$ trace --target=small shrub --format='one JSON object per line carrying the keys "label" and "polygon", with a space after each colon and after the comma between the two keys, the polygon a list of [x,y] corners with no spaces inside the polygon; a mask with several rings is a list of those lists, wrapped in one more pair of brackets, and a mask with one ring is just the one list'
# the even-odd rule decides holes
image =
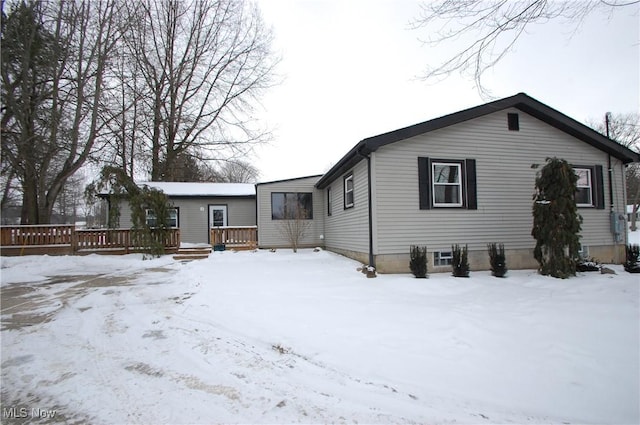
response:
{"label": "small shrub", "polygon": [[640,273],[640,245],[632,244],[625,247],[626,256],[626,260],[624,264],[624,268],[626,272],[633,273]]}
{"label": "small shrub", "polygon": [[576,266],[576,272],[584,272],[601,271],[601,264],[596,259],[583,257],[577,261]]}
{"label": "small shrub", "polygon": [[412,245],[410,248],[410,261],[409,265],[411,271],[416,278],[427,278],[428,269],[427,248],[423,246],[418,246]]}
{"label": "small shrub", "polygon": [[470,270],[468,260],[468,247],[466,244],[464,248],[462,248],[457,244],[452,247],[452,270],[453,276],[458,277],[469,277]]}
{"label": "small shrub", "polygon": [[290,353],[290,349],[280,344],[273,344],[272,347],[272,349],[280,354],[288,354]]}
{"label": "small shrub", "polygon": [[504,247],[504,244],[499,244],[494,243],[487,245],[490,259],[490,263],[492,275],[496,277],[505,277],[507,272],[506,259]]}

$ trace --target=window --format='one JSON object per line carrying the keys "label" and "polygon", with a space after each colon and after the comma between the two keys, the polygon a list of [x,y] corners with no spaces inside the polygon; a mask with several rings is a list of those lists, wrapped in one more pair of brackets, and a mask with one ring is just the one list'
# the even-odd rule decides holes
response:
{"label": "window", "polygon": [[332,215],[332,201],[331,197],[332,197],[331,187],[328,187],[327,190],[327,215],[330,216]]}
{"label": "window", "polygon": [[272,220],[293,219],[313,219],[313,208],[312,193],[296,192],[273,192],[271,201],[272,215]]}
{"label": "window", "polygon": [[519,115],[516,113],[508,113],[508,129],[511,131],[519,131]]}
{"label": "window", "polygon": [[580,258],[588,258],[589,254],[589,251],[588,246],[586,246],[581,244],[579,245],[578,254]]}
{"label": "window", "polygon": [[593,206],[592,174],[592,170],[589,168],[574,168],[575,173],[578,177],[577,186],[576,196],[575,197],[577,206]]}
{"label": "window", "polygon": [[596,209],[605,209],[604,186],[603,169],[603,165],[573,165],[573,168],[578,178],[577,183],[577,189],[575,197],[577,207],[592,207]]}
{"label": "window", "polygon": [[[179,228],[178,212],[178,208],[171,208],[166,211],[168,211],[168,217],[167,221],[166,226],[170,228]],[[146,217],[146,225],[152,228],[157,226],[157,217],[155,213],[152,209],[146,209],[145,213]]]}
{"label": "window", "polygon": [[433,206],[438,207],[442,206],[455,207],[459,207],[463,205],[462,200],[462,190],[461,163],[456,163],[432,162]]}
{"label": "window", "polygon": [[433,261],[434,266],[444,266],[451,265],[453,257],[452,256],[452,252],[450,251],[446,251],[444,252],[435,252],[433,253],[434,259],[434,263]]}
{"label": "window", "polygon": [[418,157],[419,208],[423,210],[446,207],[453,208],[463,208],[477,211],[476,163],[474,159],[455,160],[451,159],[433,159],[426,157]]}
{"label": "window", "polygon": [[344,177],[344,209],[352,208],[354,205],[354,191],[353,172]]}

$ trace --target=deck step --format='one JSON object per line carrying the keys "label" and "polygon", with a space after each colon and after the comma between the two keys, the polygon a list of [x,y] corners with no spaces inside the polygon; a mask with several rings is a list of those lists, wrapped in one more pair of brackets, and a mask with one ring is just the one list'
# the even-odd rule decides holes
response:
{"label": "deck step", "polygon": [[173,256],[174,261],[175,260],[179,260],[183,261],[188,260],[193,260],[206,259],[210,256],[207,254],[204,255],[190,254],[185,255],[177,254]]}
{"label": "deck step", "polygon": [[202,254],[207,253],[207,254],[212,252],[212,248],[208,247],[210,248],[180,248],[178,251],[179,254]]}
{"label": "deck step", "polygon": [[173,256],[174,260],[186,260],[188,261],[193,260],[204,259],[208,258],[210,253],[212,252],[212,248],[209,246],[205,246],[201,247],[197,247],[181,248],[177,251],[176,255]]}

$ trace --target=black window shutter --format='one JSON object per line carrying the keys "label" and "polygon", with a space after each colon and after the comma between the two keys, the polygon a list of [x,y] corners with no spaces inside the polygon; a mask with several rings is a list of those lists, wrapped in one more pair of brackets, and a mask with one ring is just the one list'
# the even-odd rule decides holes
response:
{"label": "black window shutter", "polygon": [[605,209],[604,194],[603,171],[603,165],[595,165],[594,182],[594,202],[596,209]]}
{"label": "black window shutter", "polygon": [[466,184],[466,198],[467,202],[466,207],[471,210],[477,210],[477,195],[476,172],[476,159],[466,159],[465,162]]}
{"label": "black window shutter", "polygon": [[429,178],[430,170],[430,162],[428,157],[418,157],[419,191],[419,208],[422,210],[427,209],[431,209],[430,182],[430,176]]}

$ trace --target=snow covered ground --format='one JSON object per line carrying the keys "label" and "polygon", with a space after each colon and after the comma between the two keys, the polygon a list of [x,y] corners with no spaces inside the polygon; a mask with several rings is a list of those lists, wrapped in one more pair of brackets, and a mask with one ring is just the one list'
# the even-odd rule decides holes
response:
{"label": "snow covered ground", "polygon": [[539,276],[533,271],[511,271],[506,279],[492,278],[488,272],[473,272],[470,279],[457,279],[442,273],[420,280],[408,275],[383,275],[371,280],[356,271],[357,263],[328,252],[213,252],[209,259],[187,263],[175,262],[170,256],[142,262],[141,256],[31,257],[2,258],[2,423],[21,416],[56,414],[54,421],[105,423],[577,423],[640,423],[640,365],[639,286],[637,278],[612,265],[617,275],[586,273],[566,281]]}

